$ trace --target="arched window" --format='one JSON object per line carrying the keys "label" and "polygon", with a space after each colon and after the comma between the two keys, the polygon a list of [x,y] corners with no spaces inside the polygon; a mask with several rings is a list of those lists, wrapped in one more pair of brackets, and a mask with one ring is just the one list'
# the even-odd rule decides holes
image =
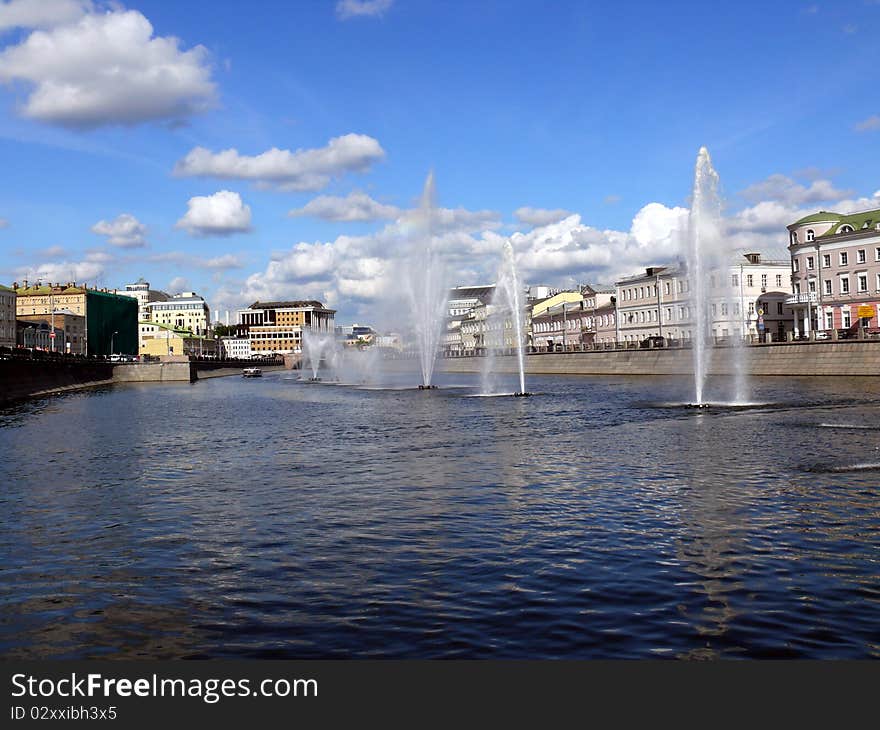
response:
{"label": "arched window", "polygon": [[810,242],[814,241],[814,230],[810,229],[809,228],[806,232],[806,239],[809,243]]}
{"label": "arched window", "polygon": [[790,241],[792,245],[798,243],[798,239],[797,232],[792,232],[790,237]]}
{"label": "arched window", "polygon": [[849,233],[854,231],[854,229],[851,225],[845,224],[838,229],[838,233]]}

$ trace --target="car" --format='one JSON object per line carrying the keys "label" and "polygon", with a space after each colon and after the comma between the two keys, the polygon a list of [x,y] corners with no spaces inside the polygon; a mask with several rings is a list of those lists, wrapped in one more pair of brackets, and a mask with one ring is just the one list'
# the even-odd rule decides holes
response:
{"label": "car", "polygon": [[662,336],[649,336],[640,342],[640,348],[648,348],[652,347],[657,348],[661,348],[666,346],[666,338]]}

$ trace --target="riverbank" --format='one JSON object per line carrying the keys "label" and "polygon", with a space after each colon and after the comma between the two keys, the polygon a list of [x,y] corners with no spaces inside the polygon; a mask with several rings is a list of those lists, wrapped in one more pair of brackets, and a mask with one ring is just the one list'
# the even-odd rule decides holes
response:
{"label": "riverbank", "polygon": [[[880,374],[880,340],[851,340],[832,342],[807,342],[752,345],[743,349],[741,365],[735,360],[733,347],[716,347],[711,350],[709,375],[732,376],[740,366],[752,376],[871,376]],[[692,351],[687,348],[588,350],[577,352],[531,353],[525,356],[526,374],[601,375],[693,375]],[[484,368],[485,357],[454,357],[437,359],[437,369],[442,372],[479,373]],[[494,371],[504,373],[517,373],[517,359],[513,356],[501,356],[495,358]]]}

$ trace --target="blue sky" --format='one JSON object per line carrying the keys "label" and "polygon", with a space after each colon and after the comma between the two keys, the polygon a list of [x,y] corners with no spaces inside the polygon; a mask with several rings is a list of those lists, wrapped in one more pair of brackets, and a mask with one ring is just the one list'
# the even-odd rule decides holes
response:
{"label": "blue sky", "polygon": [[398,289],[397,259],[405,257],[412,228],[405,224],[430,169],[435,173],[438,205],[445,210],[439,246],[448,254],[450,284],[492,280],[504,239],[510,237],[529,283],[613,282],[616,276],[676,257],[685,223],[695,155],[706,144],[722,180],[731,244],[776,249],[785,244],[785,225],[807,210],[880,206],[880,104],[876,92],[880,0],[836,0],[832,2],[433,2],[414,0],[174,3],[156,0],[113,5],[96,0],[0,0],[0,147],[6,173],[0,179],[0,281],[42,278],[120,287],[141,276],[165,290],[196,289],[217,309],[231,309],[259,298],[319,298],[340,309],[339,321],[379,317]]}

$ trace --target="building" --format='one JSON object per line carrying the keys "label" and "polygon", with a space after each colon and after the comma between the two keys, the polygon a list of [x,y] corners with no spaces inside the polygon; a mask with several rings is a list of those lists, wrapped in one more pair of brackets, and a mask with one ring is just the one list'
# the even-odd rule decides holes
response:
{"label": "building", "polygon": [[0,346],[5,347],[14,347],[16,343],[16,291],[13,289],[0,284]]}
{"label": "building", "polygon": [[249,338],[251,350],[254,355],[264,355],[298,353],[302,351],[303,330],[308,329],[319,332],[335,333],[334,310],[326,308],[318,301],[308,301],[289,301],[255,302],[246,309],[237,311],[237,328],[239,337]]}
{"label": "building", "polygon": [[222,337],[220,340],[220,350],[221,357],[228,359],[249,359],[252,357],[251,344],[249,339],[245,337]]}
{"label": "building", "polygon": [[16,325],[16,344],[24,348],[41,350],[49,352],[56,351],[60,352],[56,343],[61,341],[63,337],[63,332],[60,328],[52,327],[48,320],[44,319],[39,321],[27,321],[17,320]]}
{"label": "building", "polygon": [[[724,269],[707,272],[707,335],[717,339],[737,337],[784,339],[793,326],[791,307],[786,303],[789,297],[789,263],[780,259],[764,260],[758,252],[738,252]],[[696,309],[692,297],[692,284],[685,264],[648,267],[643,274],[623,278],[617,282],[616,299],[620,340],[624,342],[641,342],[649,337],[663,337],[674,340],[692,340],[696,319]]]}
{"label": "building", "polygon": [[184,292],[163,300],[161,299],[147,302],[144,306],[146,315],[141,319],[183,330],[188,330],[199,336],[210,335],[210,311],[205,299],[194,292]]}
{"label": "building", "polygon": [[823,211],[804,217],[788,226],[792,289],[787,302],[794,310],[794,333],[807,335],[816,330],[835,330],[853,332],[860,326],[878,332],[877,308],[880,303],[880,208],[852,214],[842,214]]}
{"label": "building", "polygon": [[[71,352],[88,355],[106,356],[111,354],[111,349],[117,353],[135,355],[138,351],[138,305],[133,298],[102,289],[95,289],[74,283],[62,284],[30,284],[26,282],[13,284],[17,294],[16,309],[18,319],[31,318],[37,315],[50,315],[65,311],[84,318],[83,334],[77,350],[71,340]],[[55,349],[61,349],[58,342]]]}
{"label": "building", "polygon": [[25,322],[38,323],[47,322],[49,327],[58,328],[59,333],[50,349],[59,352],[81,355],[86,354],[86,318],[68,309],[56,309],[49,315],[21,315],[18,319]]}
{"label": "building", "polygon": [[177,328],[173,326],[150,321],[140,321],[139,326],[139,338],[143,344],[140,348],[140,355],[157,357],[175,355],[183,355],[195,357],[210,356],[215,356],[218,351],[217,341],[204,335],[197,335],[190,330]]}

